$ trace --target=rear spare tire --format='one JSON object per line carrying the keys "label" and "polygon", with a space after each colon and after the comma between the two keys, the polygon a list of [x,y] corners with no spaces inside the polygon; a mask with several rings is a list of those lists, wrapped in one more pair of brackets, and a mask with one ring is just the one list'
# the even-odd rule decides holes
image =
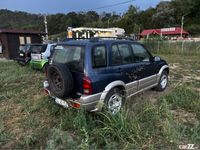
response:
{"label": "rear spare tire", "polygon": [[71,73],[68,67],[64,64],[52,64],[54,65],[49,65],[48,68],[47,75],[49,83],[50,89],[55,96],[61,98],[67,97],[72,93],[74,86],[73,78]]}

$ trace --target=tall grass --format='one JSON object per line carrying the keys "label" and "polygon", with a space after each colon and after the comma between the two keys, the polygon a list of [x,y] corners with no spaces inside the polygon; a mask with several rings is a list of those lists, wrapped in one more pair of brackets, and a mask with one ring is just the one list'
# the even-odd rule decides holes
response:
{"label": "tall grass", "polygon": [[[65,109],[54,104],[54,102],[43,95],[40,91],[42,87],[42,82],[45,78],[43,74],[32,70],[28,67],[20,67],[14,62],[0,62],[0,94],[0,149],[86,149],[147,149],[178,149],[177,145],[191,143],[196,144],[200,144],[200,98],[200,94],[194,91],[193,88],[199,88],[199,82],[183,84],[175,88],[169,87],[169,91],[164,94],[156,94],[156,102],[152,103],[151,98],[148,94],[141,99],[137,98],[136,102],[134,98],[127,102],[127,108],[124,108],[121,112],[114,116],[107,112],[94,114],[86,112],[83,110]],[[191,64],[195,73],[199,67]],[[189,67],[185,65],[183,67]]]}
{"label": "tall grass", "polygon": [[[180,88],[182,89],[176,88],[173,92],[167,96],[161,97],[155,105],[147,101],[142,102],[130,110],[129,108],[122,110],[121,112],[114,116],[107,112],[96,114],[95,115],[82,111],[66,111],[61,118],[59,129],[60,135],[57,135],[61,141],[57,141],[57,146],[55,141],[53,142],[55,147],[59,147],[60,144],[65,147],[69,148],[90,149],[177,149],[177,145],[184,143],[191,143],[198,144],[200,137],[200,127],[198,123],[199,119],[194,113],[198,114],[199,109],[199,105],[200,95],[195,93],[189,89],[182,87]],[[191,107],[193,108],[194,116],[196,116],[196,122],[192,123],[184,123],[175,119],[174,117],[173,111],[178,109],[182,109],[186,113],[191,112]],[[64,141],[62,133],[68,131],[66,134],[69,136],[69,132],[73,132],[74,137],[69,137],[69,138],[71,142],[66,143],[62,142]],[[51,145],[47,144],[47,148]],[[180,92],[183,91],[183,94]]]}

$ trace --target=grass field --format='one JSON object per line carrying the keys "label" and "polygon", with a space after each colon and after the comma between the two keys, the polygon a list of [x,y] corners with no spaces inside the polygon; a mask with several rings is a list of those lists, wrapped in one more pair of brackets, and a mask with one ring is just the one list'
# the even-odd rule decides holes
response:
{"label": "grass field", "polygon": [[44,74],[37,71],[32,70],[28,67],[21,67],[16,62],[10,61],[8,62],[0,61],[0,149],[90,149],[178,149],[178,145],[192,143],[200,148],[200,65],[200,60],[198,55],[181,55],[163,54],[159,55],[170,63],[170,83],[166,91],[161,93],[151,90],[140,94],[127,101],[124,109],[121,113],[114,117],[108,114],[98,113],[100,114],[93,114],[82,111],[84,110],[65,109],[56,105],[45,96],[42,91],[42,82],[45,78]]}

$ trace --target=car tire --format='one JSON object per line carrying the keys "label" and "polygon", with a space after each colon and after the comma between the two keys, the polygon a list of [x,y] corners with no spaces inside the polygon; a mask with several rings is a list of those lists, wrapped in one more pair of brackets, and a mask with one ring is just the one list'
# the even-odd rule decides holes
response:
{"label": "car tire", "polygon": [[47,63],[46,62],[42,68],[42,72],[46,72],[48,68],[49,64]]}
{"label": "car tire", "polygon": [[118,88],[112,88],[114,89],[110,90],[105,99],[104,108],[103,110],[105,110],[109,112],[114,115],[118,113],[118,111],[119,113],[121,109],[124,104],[125,100],[124,92]]}
{"label": "car tire", "polygon": [[48,68],[47,75],[50,88],[51,92],[57,97],[60,98],[64,98],[69,96],[73,91],[74,84],[72,75],[68,67],[64,64],[55,64],[53,65],[49,65]]}
{"label": "car tire", "polygon": [[166,88],[168,84],[168,75],[167,71],[164,70],[161,75],[157,86],[155,88],[156,91],[164,91]]}

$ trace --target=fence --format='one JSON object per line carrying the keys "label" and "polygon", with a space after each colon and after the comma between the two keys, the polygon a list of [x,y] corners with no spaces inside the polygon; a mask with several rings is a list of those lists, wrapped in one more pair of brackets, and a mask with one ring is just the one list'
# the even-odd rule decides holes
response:
{"label": "fence", "polygon": [[175,54],[192,55],[200,55],[200,42],[190,41],[144,41],[140,43],[142,43],[145,44],[148,49],[154,53],[169,54]]}

